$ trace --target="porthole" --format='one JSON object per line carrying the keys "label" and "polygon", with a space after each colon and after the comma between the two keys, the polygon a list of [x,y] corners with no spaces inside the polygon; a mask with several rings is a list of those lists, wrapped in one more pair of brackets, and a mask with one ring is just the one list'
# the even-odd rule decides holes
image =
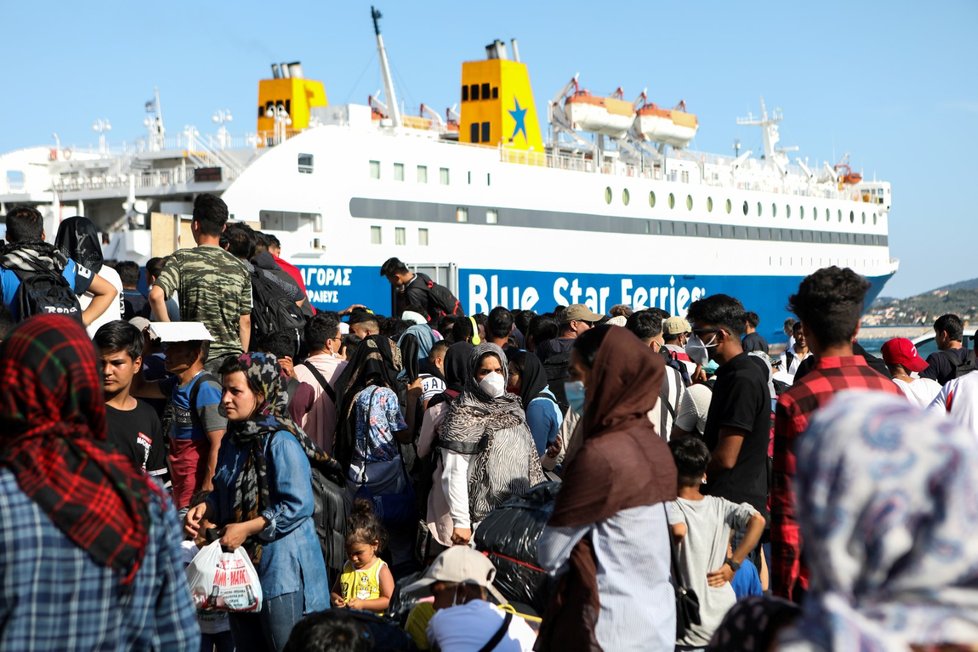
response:
{"label": "porthole", "polygon": [[771,207],[772,213],[772,217],[776,218],[777,216],[777,205],[773,202]]}
{"label": "porthole", "polygon": [[799,218],[800,220],[804,220],[805,211],[803,206],[799,206]]}
{"label": "porthole", "polygon": [[854,223],[855,219],[854,215],[854,211],[850,211],[850,216],[849,214],[850,219],[850,223]]}
{"label": "porthole", "polygon": [[837,221],[840,222],[841,222],[842,218],[842,213],[841,209],[837,209]]}
{"label": "porthole", "polygon": [[760,217],[762,216],[762,206],[761,202],[757,202],[757,216]]}
{"label": "porthole", "polygon": [[708,212],[712,212],[713,208],[713,201],[712,197],[708,197],[707,200],[706,204],[707,210]]}
{"label": "porthole", "polygon": [[670,209],[674,208],[675,204],[675,198],[673,193],[668,194],[668,205]]}
{"label": "porthole", "polygon": [[728,197],[725,202],[725,209],[727,214],[730,214],[732,210],[732,203],[730,199]]}
{"label": "porthole", "polygon": [[650,208],[654,208],[656,203],[656,196],[654,191],[650,191],[649,196],[649,204]]}
{"label": "porthole", "polygon": [[866,224],[866,215],[864,211],[861,214],[861,220],[862,224]]}
{"label": "porthole", "polygon": [[612,202],[613,194],[612,190],[610,187],[606,187],[605,192],[605,198],[606,204],[610,204]]}
{"label": "porthole", "polygon": [[630,193],[628,189],[623,189],[622,194],[622,200],[623,204],[627,206],[629,204],[630,200]]}
{"label": "porthole", "polygon": [[749,212],[749,205],[747,201],[744,201],[743,206],[743,213],[746,217],[747,216]]}
{"label": "porthole", "polygon": [[825,217],[826,221],[830,221],[830,209],[826,208],[825,211]]}
{"label": "porthole", "polygon": [[686,202],[687,211],[688,210],[692,210],[693,206],[693,199],[691,195],[687,195]]}
{"label": "porthole", "polygon": [[877,214],[875,213],[874,212],[872,216],[873,222],[873,224],[876,225],[877,223]]}
{"label": "porthole", "polygon": [[791,208],[790,204],[785,206],[786,214],[786,219],[790,219],[791,215]]}

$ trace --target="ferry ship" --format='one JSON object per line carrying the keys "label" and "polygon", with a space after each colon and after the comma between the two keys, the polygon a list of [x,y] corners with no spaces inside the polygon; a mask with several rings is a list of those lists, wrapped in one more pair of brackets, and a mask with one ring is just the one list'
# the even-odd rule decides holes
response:
{"label": "ferry ship", "polygon": [[546,124],[540,120],[527,65],[520,60],[517,42],[495,41],[486,47],[486,59],[462,62],[459,111],[448,110],[446,118],[422,105],[420,116],[405,115],[398,104],[376,11],[372,11],[384,87],[384,101],[371,96],[367,104],[330,105],[322,82],[305,78],[299,63],[272,65],[272,77],[258,82],[257,132],[245,143],[232,142],[223,126],[216,142],[186,129],[175,142],[166,138],[158,94],[147,106],[148,139],[126,152],[34,148],[0,156],[0,203],[28,202],[42,206],[53,225],[63,215],[86,214],[112,235],[105,257],[142,261],[193,244],[186,223],[195,193],[221,193],[233,217],[280,237],[285,257],[301,268],[313,304],[330,310],[360,302],[387,314],[392,293],[378,266],[393,255],[455,291],[468,315],[499,305],[542,312],[577,301],[602,314],[618,303],[637,309],[655,306],[682,316],[691,302],[708,294],[731,293],[761,317],[763,334],[777,339],[789,296],[804,276],[825,265],[849,266],[873,282],[867,306],[899,267],[887,248],[891,184],[864,179],[845,162],[811,167],[779,145],[780,112],[776,110],[736,121],[763,131],[763,152],[721,156],[688,149],[700,125],[682,101],[672,109],[651,102],[644,92],[630,102],[621,90],[607,97],[591,94],[576,76],[546,103]]}

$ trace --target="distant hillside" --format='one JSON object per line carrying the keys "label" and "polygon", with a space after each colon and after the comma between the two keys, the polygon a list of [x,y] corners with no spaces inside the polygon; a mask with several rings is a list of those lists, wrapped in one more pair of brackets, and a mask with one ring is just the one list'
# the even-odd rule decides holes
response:
{"label": "distant hillside", "polygon": [[909,325],[914,324],[931,325],[936,318],[943,314],[951,313],[958,314],[966,322],[978,322],[978,278],[959,282],[904,299],[897,299],[889,297],[880,297],[873,303],[863,321],[863,325]]}

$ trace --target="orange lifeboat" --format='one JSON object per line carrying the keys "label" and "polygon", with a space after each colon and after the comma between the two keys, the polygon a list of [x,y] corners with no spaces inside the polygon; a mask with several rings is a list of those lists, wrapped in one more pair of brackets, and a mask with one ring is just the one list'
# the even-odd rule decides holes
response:
{"label": "orange lifeboat", "polygon": [[636,111],[636,128],[643,138],[650,141],[663,143],[678,148],[685,147],[693,139],[698,129],[698,121],[696,115],[685,112],[685,102],[681,101],[675,109],[664,109],[653,103],[647,102]]}
{"label": "orange lifeboat", "polygon": [[845,163],[841,163],[834,166],[834,170],[838,173],[840,184],[845,184],[854,185],[859,183],[863,180],[861,174],[852,171],[849,165]]}
{"label": "orange lifeboat", "polygon": [[620,138],[628,132],[634,120],[635,113],[632,104],[623,99],[623,92],[620,88],[610,97],[593,96],[588,90],[580,89],[575,79],[573,93],[569,94],[564,101],[564,110],[574,129]]}

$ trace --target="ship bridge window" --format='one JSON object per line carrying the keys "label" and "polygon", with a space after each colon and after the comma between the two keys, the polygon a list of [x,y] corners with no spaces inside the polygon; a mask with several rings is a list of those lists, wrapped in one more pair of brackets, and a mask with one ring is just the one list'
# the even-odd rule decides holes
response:
{"label": "ship bridge window", "polygon": [[394,181],[404,181],[404,163],[394,163]]}
{"label": "ship bridge window", "polygon": [[623,204],[627,206],[630,202],[630,193],[628,189],[627,188],[622,190],[622,200]]}
{"label": "ship bridge window", "polygon": [[668,194],[668,205],[670,209],[673,209],[675,205],[675,198],[673,193]]}
{"label": "ship bridge window", "polygon": [[449,185],[450,179],[449,168],[440,168],[439,173],[440,171],[440,185]]}
{"label": "ship bridge window", "polygon": [[300,153],[297,157],[298,172],[301,174],[310,174],[313,172],[314,156],[311,154]]}
{"label": "ship bridge window", "polygon": [[380,179],[380,162],[376,160],[370,160],[369,163],[369,170],[370,178],[375,179]]}
{"label": "ship bridge window", "polygon": [[606,204],[610,204],[612,202],[613,194],[612,190],[610,187],[606,187],[605,190],[604,195]]}
{"label": "ship bridge window", "polygon": [[395,245],[406,245],[406,227],[395,227]]}
{"label": "ship bridge window", "polygon": [[486,210],[486,224],[498,224],[498,210],[496,209],[490,208]]}
{"label": "ship bridge window", "polygon": [[420,183],[426,184],[428,181],[427,167],[422,165],[417,165],[417,182]]}
{"label": "ship bridge window", "polygon": [[378,245],[382,244],[382,227],[378,226],[370,226],[370,238],[371,244]]}
{"label": "ship bridge window", "polygon": [[260,227],[261,231],[288,231],[293,232],[315,230],[317,222],[322,220],[320,213],[310,213],[286,211],[259,210]]}
{"label": "ship bridge window", "polygon": [[463,223],[468,222],[468,209],[465,207],[456,207],[456,222]]}
{"label": "ship bridge window", "polygon": [[418,228],[418,244],[421,246],[429,246],[429,232],[427,228]]}
{"label": "ship bridge window", "polygon": [[656,196],[654,191],[650,191],[649,196],[649,204],[650,208],[654,208],[656,203]]}
{"label": "ship bridge window", "polygon": [[747,216],[749,212],[749,205],[747,201],[744,201],[743,206],[743,213],[746,217]]}
{"label": "ship bridge window", "polygon": [[686,205],[687,209],[691,211],[693,207],[693,199],[691,195],[687,195],[686,201]]}

